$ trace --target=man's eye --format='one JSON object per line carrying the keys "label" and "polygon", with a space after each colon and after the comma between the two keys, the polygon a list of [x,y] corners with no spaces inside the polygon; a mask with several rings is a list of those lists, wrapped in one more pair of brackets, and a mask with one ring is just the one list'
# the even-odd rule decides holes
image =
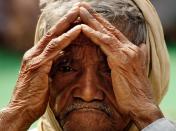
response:
{"label": "man's eye", "polygon": [[111,74],[111,70],[108,68],[109,69],[104,69],[104,71],[103,72],[110,75]]}
{"label": "man's eye", "polygon": [[61,72],[70,72],[75,70],[70,66],[61,66],[61,68],[60,66],[58,70]]}
{"label": "man's eye", "polygon": [[102,73],[106,74],[111,75],[111,69],[107,66],[105,66],[100,69]]}

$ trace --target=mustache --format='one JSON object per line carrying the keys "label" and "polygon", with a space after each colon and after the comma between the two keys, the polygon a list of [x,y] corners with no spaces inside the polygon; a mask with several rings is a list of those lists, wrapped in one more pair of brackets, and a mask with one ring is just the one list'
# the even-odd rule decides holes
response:
{"label": "mustache", "polygon": [[86,110],[90,109],[94,109],[99,110],[105,113],[110,117],[113,116],[113,111],[112,107],[109,107],[111,106],[102,101],[98,101],[86,102],[79,99],[77,100],[76,100],[71,104],[64,109],[64,110],[60,112],[59,119],[61,120],[65,118],[68,114],[74,111],[81,109],[88,109]]}

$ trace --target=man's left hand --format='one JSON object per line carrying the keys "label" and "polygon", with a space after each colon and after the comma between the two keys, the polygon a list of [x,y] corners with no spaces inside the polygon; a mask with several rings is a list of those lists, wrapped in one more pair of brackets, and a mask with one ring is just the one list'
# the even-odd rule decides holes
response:
{"label": "man's left hand", "polygon": [[88,37],[97,45],[98,45],[107,56],[107,60],[111,71],[112,82],[117,104],[121,114],[129,115],[135,123],[140,130],[145,127],[154,121],[158,119],[163,117],[162,113],[159,108],[154,102],[152,93],[152,89],[147,73],[147,63],[146,65],[147,57],[147,50],[145,44],[140,44],[140,46],[137,46],[129,41],[120,31],[113,26],[99,14],[94,11],[88,4],[82,2],[82,7],[80,7],[80,15],[81,19],[85,24],[82,25],[82,30],[84,34]]}

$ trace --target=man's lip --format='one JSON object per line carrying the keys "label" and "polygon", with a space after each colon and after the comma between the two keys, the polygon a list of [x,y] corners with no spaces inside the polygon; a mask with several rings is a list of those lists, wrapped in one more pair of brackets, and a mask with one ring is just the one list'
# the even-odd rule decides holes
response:
{"label": "man's lip", "polygon": [[88,103],[81,101],[75,101],[75,102],[66,107],[60,112],[58,112],[57,117],[61,119],[59,120],[61,120],[67,117],[70,113],[74,112],[78,112],[79,113],[88,111],[93,113],[95,112],[105,114],[109,117],[113,117],[113,111],[109,105],[104,102],[99,102],[95,101],[90,103]]}
{"label": "man's lip", "polygon": [[78,108],[71,111],[66,114],[68,115],[75,112],[97,112],[107,114],[105,115],[109,116],[109,114],[102,110],[97,108],[81,107],[83,108]]}
{"label": "man's lip", "polygon": [[72,111],[72,112],[81,111],[97,111],[105,113],[105,112],[99,109],[95,108],[89,108],[85,107],[83,108],[79,108]]}
{"label": "man's lip", "polygon": [[[96,108],[83,107],[81,108],[74,109],[68,112],[63,116],[58,119],[61,123],[63,125],[64,125],[66,121],[69,117],[70,115],[74,115],[74,112],[76,116],[80,114],[78,113],[84,113],[82,114],[86,113],[91,113],[95,115],[96,114],[98,114],[100,116],[105,115],[106,117],[110,117],[110,115],[104,111],[100,109]],[[91,114],[87,114],[89,115]],[[79,114],[76,114],[77,113]]]}

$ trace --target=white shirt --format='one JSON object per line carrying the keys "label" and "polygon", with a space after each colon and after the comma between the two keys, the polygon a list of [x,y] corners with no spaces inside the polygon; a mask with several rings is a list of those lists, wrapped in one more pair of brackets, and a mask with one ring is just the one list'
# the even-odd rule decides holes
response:
{"label": "white shirt", "polygon": [[[143,129],[141,130],[144,131],[176,131],[176,124],[172,122],[165,118],[160,118],[162,119],[159,119],[149,125]],[[37,129],[31,129],[33,130],[28,130],[31,131],[37,131]]]}
{"label": "white shirt", "polygon": [[142,130],[143,131],[176,131],[176,124],[172,122],[165,118],[160,118],[162,119],[159,119],[149,125]]}

